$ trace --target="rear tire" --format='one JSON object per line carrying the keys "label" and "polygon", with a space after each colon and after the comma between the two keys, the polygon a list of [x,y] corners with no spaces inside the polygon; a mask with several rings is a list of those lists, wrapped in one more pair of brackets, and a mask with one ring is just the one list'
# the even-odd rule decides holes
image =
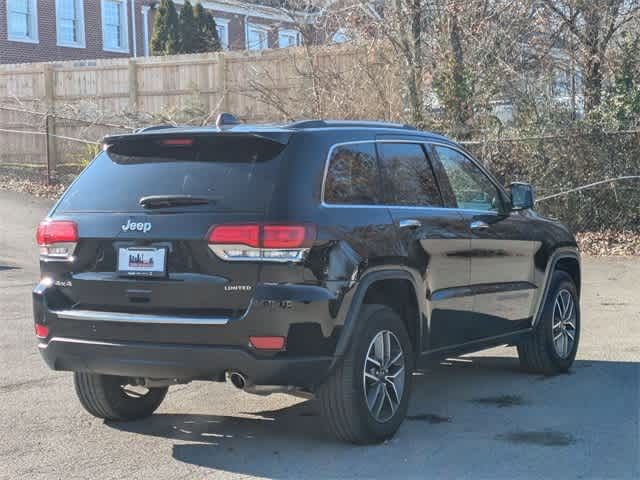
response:
{"label": "rear tire", "polygon": [[[384,305],[365,305],[360,312],[352,343],[341,364],[337,366],[325,383],[319,389],[318,394],[321,410],[331,432],[341,440],[357,444],[370,444],[379,443],[393,436],[403,421],[406,413],[411,385],[411,372],[413,365],[412,345],[403,322],[396,312]],[[381,362],[377,360],[387,358]]]}
{"label": "rear tire", "polygon": [[123,377],[74,372],[74,381],[76,393],[84,409],[93,416],[107,420],[120,421],[141,419],[149,416],[159,407],[168,391],[168,387],[146,389],[146,393],[136,393],[127,388],[127,380]]}
{"label": "rear tire", "polygon": [[521,365],[523,369],[530,372],[551,375],[568,371],[575,359],[579,342],[580,332],[580,312],[579,299],[576,287],[571,277],[563,271],[554,271],[549,292],[540,318],[531,335],[517,347]]}

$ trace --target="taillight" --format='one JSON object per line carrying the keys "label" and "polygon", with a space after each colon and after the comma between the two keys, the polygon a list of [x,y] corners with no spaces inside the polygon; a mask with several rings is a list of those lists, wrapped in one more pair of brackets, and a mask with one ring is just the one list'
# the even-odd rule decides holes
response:
{"label": "taillight", "polygon": [[303,226],[275,225],[265,225],[263,229],[263,248],[297,248],[304,245],[307,235],[307,227]]}
{"label": "taillight", "polygon": [[243,225],[219,225],[212,228],[208,236],[209,248],[222,260],[250,261],[301,262],[315,239],[315,227],[311,225],[273,225],[247,224]]}
{"label": "taillight", "polygon": [[213,228],[209,235],[209,244],[227,244],[244,245],[256,248],[260,246],[260,226],[257,224],[252,224],[248,225],[220,225]]}
{"label": "taillight", "polygon": [[36,239],[40,249],[40,255],[48,258],[68,260],[72,258],[78,239],[77,224],[72,221],[66,221],[50,220],[41,222],[38,227],[36,235]]}

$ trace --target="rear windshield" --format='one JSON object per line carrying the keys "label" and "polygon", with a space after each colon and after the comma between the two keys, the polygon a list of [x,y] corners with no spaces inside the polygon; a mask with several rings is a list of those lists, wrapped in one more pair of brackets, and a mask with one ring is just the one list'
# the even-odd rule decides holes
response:
{"label": "rear windshield", "polygon": [[162,140],[138,139],[111,146],[108,151],[101,153],[71,186],[57,207],[57,212],[137,212],[145,210],[139,203],[142,197],[160,195],[189,195],[210,200],[206,205],[170,207],[175,210],[203,210],[263,211],[269,203],[278,173],[279,158],[285,146],[275,142],[250,136],[220,137],[211,136],[205,139],[196,137],[190,146],[161,145]]}

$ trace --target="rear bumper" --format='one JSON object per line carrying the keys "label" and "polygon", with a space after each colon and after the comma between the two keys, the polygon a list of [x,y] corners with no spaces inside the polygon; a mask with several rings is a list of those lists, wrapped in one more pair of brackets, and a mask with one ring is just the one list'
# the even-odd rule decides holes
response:
{"label": "rear bumper", "polygon": [[[34,322],[48,327],[49,335],[47,339],[40,339],[39,349],[48,366],[55,370],[78,371],[141,378],[193,380],[197,379],[222,380],[226,371],[236,371],[242,373],[250,383],[258,385],[283,385],[311,388],[324,380],[334,360],[335,344],[340,327],[335,317],[329,315],[327,291],[319,288],[294,287],[280,288],[270,287],[260,294],[268,298],[257,299],[243,316],[236,318],[158,315],[149,313],[136,314],[75,309],[59,305],[60,293],[48,283],[40,283],[33,292]],[[287,338],[285,351],[258,350],[250,346],[248,340],[250,336],[281,336]],[[282,306],[280,298],[271,300],[279,294],[291,299],[292,293],[300,296]]]}
{"label": "rear bumper", "polygon": [[84,340],[71,338],[53,337],[48,342],[39,344],[39,349],[47,365],[54,370],[80,371],[102,374],[144,378],[199,379],[222,380],[225,372],[231,370],[243,373],[250,382],[260,385],[289,385],[311,388],[325,377],[331,364],[332,357],[323,356],[313,357],[259,358],[242,348],[198,345],[150,344],[134,342],[105,342]]}

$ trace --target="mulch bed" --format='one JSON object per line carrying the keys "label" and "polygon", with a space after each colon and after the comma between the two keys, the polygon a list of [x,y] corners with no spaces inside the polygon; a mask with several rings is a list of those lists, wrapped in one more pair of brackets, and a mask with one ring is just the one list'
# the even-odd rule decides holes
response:
{"label": "mulch bed", "polygon": [[622,231],[605,230],[596,232],[583,232],[576,234],[578,244],[583,255],[602,256],[640,256],[640,232],[628,231]]}

